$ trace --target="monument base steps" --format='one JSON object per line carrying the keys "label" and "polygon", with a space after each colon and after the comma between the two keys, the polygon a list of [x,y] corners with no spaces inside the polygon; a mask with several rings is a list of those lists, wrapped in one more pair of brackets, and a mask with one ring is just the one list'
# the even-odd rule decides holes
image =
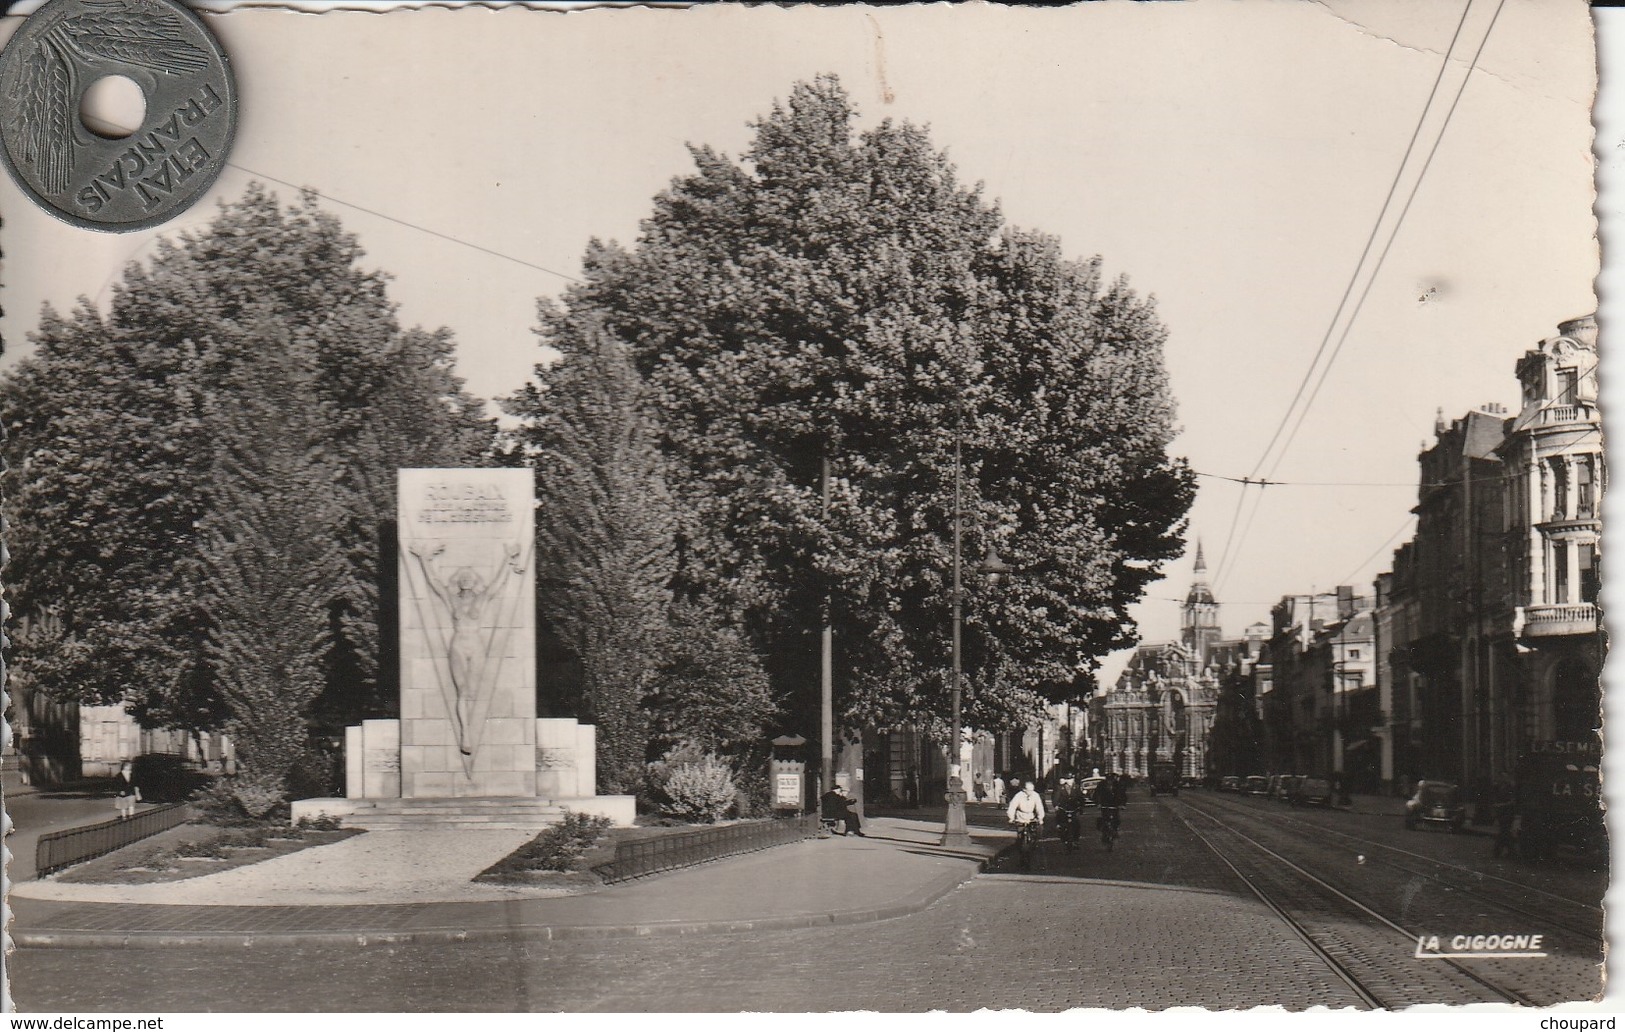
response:
{"label": "monument base steps", "polygon": [[345,799],[341,798],[297,800],[292,805],[292,819],[324,815],[341,818],[343,827],[377,831],[443,828],[538,831],[561,820],[565,811],[599,813],[611,817],[618,826],[631,826],[635,810],[633,796],[600,796],[581,799],[550,799],[527,797]]}
{"label": "monument base steps", "polygon": [[372,830],[400,830],[431,827],[539,830],[562,819],[564,807],[549,800],[532,797],[493,798],[423,798],[374,801],[344,819],[344,826]]}

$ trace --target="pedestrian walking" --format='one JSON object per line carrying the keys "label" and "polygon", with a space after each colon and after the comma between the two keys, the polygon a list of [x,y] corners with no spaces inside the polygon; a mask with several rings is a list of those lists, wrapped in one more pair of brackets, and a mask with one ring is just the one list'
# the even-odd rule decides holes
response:
{"label": "pedestrian walking", "polygon": [[974,774],[973,783],[973,798],[978,802],[982,802],[986,796],[985,791],[984,776],[982,772],[978,772]]}
{"label": "pedestrian walking", "polygon": [[1426,779],[1419,779],[1415,784],[1414,795],[1405,803],[1407,819],[1412,819],[1418,814],[1421,808],[1423,795],[1427,784]]}
{"label": "pedestrian walking", "polygon": [[1496,827],[1496,835],[1493,846],[1492,857],[1515,856],[1516,844],[1514,833],[1516,809],[1515,788],[1510,778],[1504,773],[1496,778],[1492,797]]}
{"label": "pedestrian walking", "polygon": [[1005,803],[1006,793],[1006,787],[1004,779],[1000,775],[995,775],[993,782],[993,792],[995,804],[1002,805]]}
{"label": "pedestrian walking", "polygon": [[125,819],[133,816],[136,804],[141,800],[140,787],[136,784],[133,774],[133,766],[128,760],[121,764],[116,781],[115,802],[119,820]]}

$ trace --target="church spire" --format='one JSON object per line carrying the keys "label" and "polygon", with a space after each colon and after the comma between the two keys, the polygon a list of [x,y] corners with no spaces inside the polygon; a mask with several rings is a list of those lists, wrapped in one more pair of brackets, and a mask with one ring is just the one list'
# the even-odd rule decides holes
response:
{"label": "church spire", "polygon": [[1192,583],[1186,601],[1186,607],[1199,604],[1213,604],[1215,600],[1207,578],[1208,569],[1205,560],[1203,545],[1198,537]]}
{"label": "church spire", "polygon": [[1221,636],[1219,625],[1219,607],[1207,579],[1208,571],[1202,542],[1198,537],[1192,582],[1181,613],[1182,642],[1196,659],[1198,669],[1205,669],[1211,647]]}

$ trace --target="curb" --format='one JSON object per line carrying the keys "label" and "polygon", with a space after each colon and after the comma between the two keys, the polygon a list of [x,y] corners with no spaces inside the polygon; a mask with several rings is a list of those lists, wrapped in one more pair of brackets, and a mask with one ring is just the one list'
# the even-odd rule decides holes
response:
{"label": "curb", "polygon": [[494,941],[571,941],[722,934],[872,923],[918,913],[986,869],[996,857],[983,857],[962,872],[948,872],[932,880],[918,894],[904,901],[873,907],[752,919],[587,926],[525,925],[497,928],[450,928],[408,932],[360,931],[266,933],[248,932],[93,932],[11,931],[10,936],[14,948],[49,949],[143,948],[148,949],[211,947],[220,948],[243,948],[317,945],[389,946]]}

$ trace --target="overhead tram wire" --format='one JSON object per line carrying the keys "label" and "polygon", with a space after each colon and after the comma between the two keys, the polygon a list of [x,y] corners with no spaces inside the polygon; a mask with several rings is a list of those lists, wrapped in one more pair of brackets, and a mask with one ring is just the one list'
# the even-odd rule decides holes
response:
{"label": "overhead tram wire", "polygon": [[314,195],[331,203],[339,205],[476,251],[572,282],[580,282],[580,278],[445,233],[383,212],[346,201],[316,189],[302,186],[274,176],[248,168],[234,162],[224,162],[227,166],[249,175],[300,191],[308,190]]}
{"label": "overhead tram wire", "polygon": [[1404,532],[1409,529],[1415,521],[1415,514],[1408,514],[1406,518],[1387,540],[1368,556],[1349,573],[1339,580],[1337,584],[1346,584],[1351,583],[1354,577],[1369,564],[1380,556],[1393,545]]}
{"label": "overhead tram wire", "polygon": [[1430,149],[1416,178],[1385,245],[1374,266],[1364,288],[1341,333],[1293,427],[1271,467],[1270,476],[1278,468],[1345,344],[1354,324],[1370,293],[1442,142],[1444,136],[1503,8],[1506,0],[1499,0],[1489,22]]}
{"label": "overhead tram wire", "polygon": [[1256,478],[1281,436],[1329,344],[1338,322],[1342,316],[1391,206],[1439,90],[1450,60],[1472,7],[1473,0],[1466,1],[1451,40],[1441,60],[1439,70],[1430,88],[1429,94],[1389,186],[1382,205],[1316,352],[1280,421],[1250,475]]}
{"label": "overhead tram wire", "polygon": [[[1312,389],[1266,475],[1273,476],[1287,453],[1343,348],[1389,254],[1442,142],[1445,133],[1503,7],[1506,0],[1498,0],[1497,5],[1428,152],[1389,234],[1385,244],[1370,272],[1363,290],[1345,322],[1337,343],[1327,358]],[[1262,500],[1260,491],[1260,501],[1253,509],[1237,540],[1235,556],[1239,558]],[[1230,570],[1220,570],[1215,579],[1215,587],[1219,586]]]}
{"label": "overhead tram wire", "polygon": [[1264,501],[1266,496],[1262,486],[1267,486],[1267,482],[1261,482],[1261,490],[1256,492],[1252,506],[1237,538],[1234,556],[1238,563],[1220,570],[1214,580],[1214,591],[1222,590],[1230,575],[1238,566],[1241,553],[1251,528]]}
{"label": "overhead tram wire", "polygon": [[1219,583],[1227,569],[1226,564],[1239,520],[1239,516],[1248,494],[1247,488],[1251,481],[1244,477],[1240,482],[1242,486],[1238,492],[1237,507],[1232,517],[1219,560],[1215,568],[1215,585]]}
{"label": "overhead tram wire", "polygon": [[[1499,0],[1494,10],[1459,86],[1434,138],[1432,145],[1412,185],[1404,205],[1394,222],[1384,246],[1370,272],[1360,296],[1345,322],[1337,343],[1328,356],[1311,391],[1298,411],[1291,430],[1281,445],[1265,476],[1273,476],[1283,460],[1314,403],[1349,335],[1411,208],[1462,97],[1506,1]],[[1440,76],[1436,81],[1428,103],[1430,109],[1457,38],[1462,24],[1458,23],[1457,32],[1441,66]],[[1246,530],[1238,540],[1234,555],[1238,557],[1246,541]],[[1222,569],[1216,576],[1216,582],[1230,571]],[[1468,6],[1463,13],[1463,24],[1473,1],[1468,0]],[[1338,315],[1334,315],[1328,334],[1336,325],[1341,306]],[[1418,133],[1427,113],[1426,108],[1418,127]],[[1396,174],[1396,186],[1403,171],[1403,162],[1400,174]],[[1351,286],[1358,278],[1358,269],[1355,277],[1351,279]],[[1412,149],[1408,146],[1406,156],[1408,160]],[[1291,406],[1285,419],[1291,419]],[[1394,192],[1390,189],[1390,202]],[[1316,367],[1311,363],[1311,373]],[[1382,215],[1377,221],[1380,227]]]}
{"label": "overhead tram wire", "polygon": [[[389,214],[341,199],[311,187],[299,185],[291,182],[228,160],[223,165],[257,178],[266,180],[301,192],[306,191],[327,201],[470,249],[572,282],[581,282],[579,278],[445,233]],[[124,126],[104,119],[85,117],[86,124],[94,123],[91,128],[104,131],[111,136],[128,136],[138,131],[135,127]]]}
{"label": "overhead tram wire", "polygon": [[[1330,341],[1337,324],[1352,293],[1393,200],[1449,65],[1450,60],[1471,9],[1473,0],[1466,0],[1461,16],[1440,63],[1440,67],[1389,187],[1387,194],[1320,344],[1280,421],[1248,478],[1258,477],[1288,422]],[[1216,583],[1227,573],[1230,547],[1241,511],[1239,499],[1215,575]],[[1246,495],[1245,482],[1241,494]]]}

